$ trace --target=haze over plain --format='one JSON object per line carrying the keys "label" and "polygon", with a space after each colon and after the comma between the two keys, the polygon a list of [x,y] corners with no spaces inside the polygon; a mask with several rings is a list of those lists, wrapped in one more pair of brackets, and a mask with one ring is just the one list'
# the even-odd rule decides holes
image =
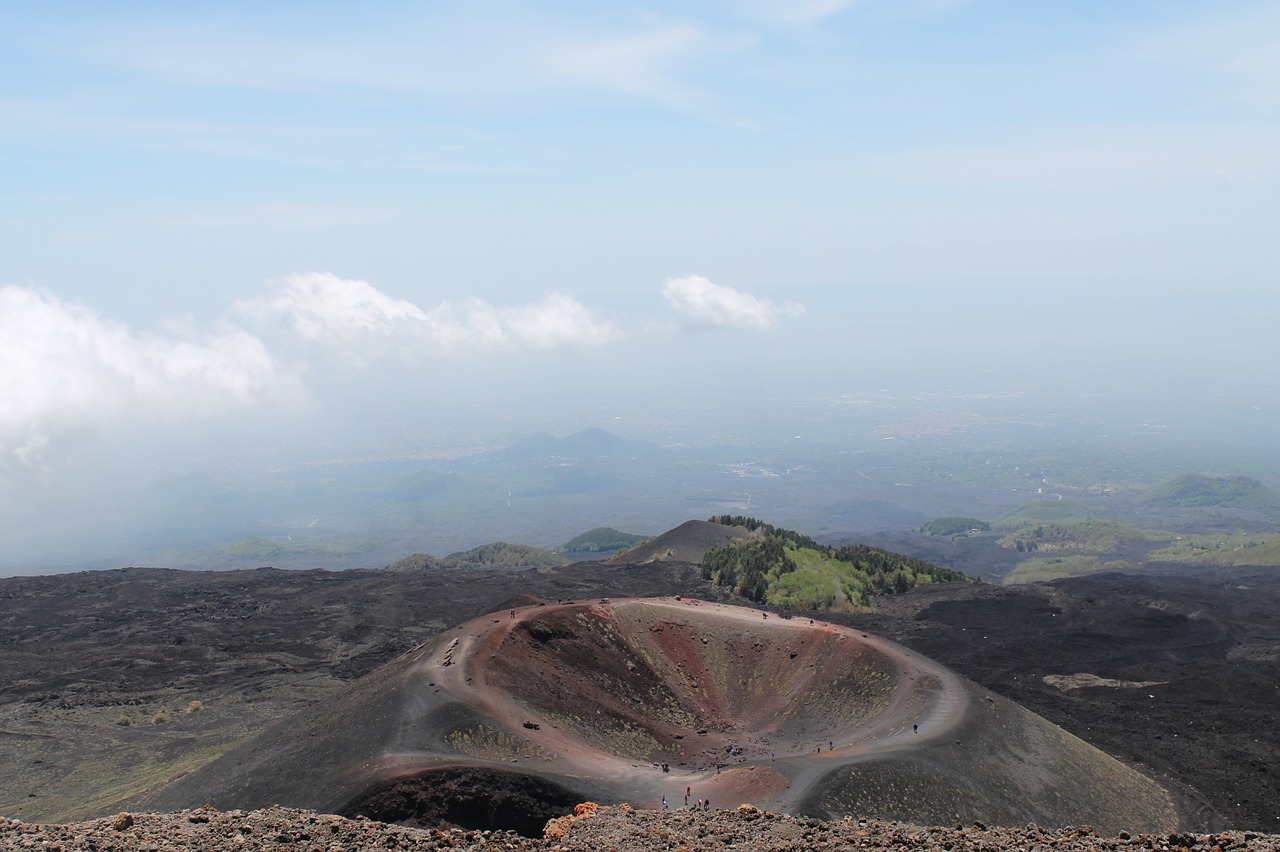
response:
{"label": "haze over plain", "polygon": [[[7,572],[154,557],[164,545],[326,529],[331,518],[266,519],[252,500],[230,507],[274,472],[310,465],[449,457],[506,446],[538,430],[564,435],[592,425],[663,446],[786,456],[808,441],[808,462],[881,444],[904,418],[960,421],[952,449],[987,447],[990,422],[1049,422],[1087,437],[1100,452],[1184,454],[1186,469],[1276,477],[1277,260],[1280,13],[1264,3],[1081,3],[1058,9],[1005,2],[716,3],[694,10],[663,4],[390,4],[357,12],[331,4],[227,5],[190,11],[146,2],[11,9],[0,43],[0,538]],[[386,530],[362,518],[326,542],[360,543]],[[177,481],[179,525],[153,518]],[[204,501],[188,500],[193,481],[212,483]],[[465,547],[437,528],[438,549]]]}

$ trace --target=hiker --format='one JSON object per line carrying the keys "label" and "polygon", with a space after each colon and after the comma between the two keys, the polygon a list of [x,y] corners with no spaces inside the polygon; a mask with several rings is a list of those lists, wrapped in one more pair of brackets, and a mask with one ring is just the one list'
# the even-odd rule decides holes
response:
{"label": "hiker", "polygon": [[914,733],[918,733],[918,724],[913,724],[913,731]]}
{"label": "hiker", "polygon": [[691,786],[687,786],[685,795],[684,800],[685,806],[688,806],[689,802],[689,798],[691,793]]}
{"label": "hiker", "polygon": [[664,810],[668,809],[668,802],[666,797],[665,794],[662,798],[662,807]]}
{"label": "hiker", "polygon": [[703,802],[703,806],[704,812],[709,812],[710,806],[709,798]]}

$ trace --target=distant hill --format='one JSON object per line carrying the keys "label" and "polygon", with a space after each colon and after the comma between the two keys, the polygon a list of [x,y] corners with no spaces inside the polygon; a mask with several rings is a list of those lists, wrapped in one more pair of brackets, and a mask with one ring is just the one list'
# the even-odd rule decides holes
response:
{"label": "distant hill", "polygon": [[1109,553],[1131,544],[1172,540],[1175,536],[1165,532],[1142,529],[1117,521],[1099,519],[1058,523],[1028,523],[1011,531],[998,541],[1001,546],[1022,552],[1053,551],[1087,553]]}
{"label": "distant hill", "polygon": [[627,548],[646,540],[648,536],[622,532],[610,527],[598,527],[579,535],[557,547],[554,552],[559,553],[598,553],[616,551]]}
{"label": "distant hill", "polygon": [[993,528],[1007,530],[1016,529],[1030,523],[1066,523],[1093,519],[1093,514],[1085,507],[1068,500],[1040,500],[1010,511],[993,522]]}
{"label": "distant hill", "polygon": [[928,536],[949,536],[967,534],[972,530],[988,531],[992,528],[989,522],[969,517],[945,517],[933,520],[917,528],[915,532]]}
{"label": "distant hill", "polygon": [[1275,534],[1206,535],[1181,538],[1167,548],[1149,552],[1148,559],[1162,561],[1223,566],[1239,565],[1280,567],[1280,535]]}
{"label": "distant hill", "polygon": [[871,596],[905,592],[916,586],[938,582],[973,581],[965,575],[915,558],[865,545],[849,545],[836,548],[823,545],[802,534],[773,526],[753,518],[721,516],[711,520],[751,534],[707,551],[702,561],[702,577],[749,599],[791,610],[854,610],[868,606]]}
{"label": "distant hill", "polygon": [[727,526],[707,521],[690,520],[669,531],[635,546],[607,561],[616,564],[631,564],[670,561],[697,563],[702,561],[705,554],[713,548],[737,539],[749,538],[753,534],[744,528]]}
{"label": "distant hill", "polygon": [[1280,512],[1280,493],[1253,478],[1245,476],[1214,477],[1197,474],[1184,474],[1154,487],[1138,499],[1147,506],[1166,508],[1205,507],[1218,507],[1270,513]]}
{"label": "distant hill", "polygon": [[663,452],[658,445],[645,441],[622,438],[598,427],[592,427],[562,438],[543,433],[530,436],[494,454],[509,460],[560,457],[578,459],[601,459],[614,457],[629,458],[651,458]]}
{"label": "distant hill", "polygon": [[352,547],[333,544],[306,544],[282,543],[258,536],[251,536],[237,541],[223,547],[219,551],[222,556],[234,558],[260,561],[276,559],[289,556],[345,556],[370,552],[377,547],[371,544],[363,544]]}
{"label": "distant hill", "polygon": [[427,554],[415,553],[387,566],[387,570],[397,571],[441,570],[487,568],[529,568],[554,567],[568,564],[569,560],[553,552],[532,546],[508,543],[498,541],[465,551],[455,552],[443,558],[438,558]]}

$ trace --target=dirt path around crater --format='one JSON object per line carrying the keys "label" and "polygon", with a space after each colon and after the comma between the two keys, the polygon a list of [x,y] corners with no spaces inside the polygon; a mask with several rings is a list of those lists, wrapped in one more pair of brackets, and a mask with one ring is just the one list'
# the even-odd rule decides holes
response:
{"label": "dirt path around crater", "polygon": [[[541,762],[532,771],[586,779],[634,792],[636,806],[659,808],[664,795],[672,808],[683,805],[688,787],[690,802],[708,799],[717,806],[735,806],[744,802],[781,809],[798,802],[813,782],[837,767],[914,749],[938,738],[948,736],[964,717],[969,702],[959,678],[938,665],[895,644],[858,631],[825,622],[771,617],[760,611],[690,599],[661,598],[537,605],[483,616],[451,630],[436,652],[418,665],[427,667],[436,686],[557,758],[549,763]],[[788,743],[790,752],[775,757],[759,749],[751,757],[715,771],[671,767],[669,771],[608,752],[542,717],[487,680],[487,663],[499,650],[511,632],[526,622],[565,609],[584,606],[603,610],[634,605],[712,620],[715,624],[794,632],[798,636],[823,634],[864,646],[889,660],[898,679],[888,706],[858,727],[811,741],[815,751],[798,753],[800,742]],[[514,771],[529,771],[519,760],[509,767]],[[698,737],[691,729],[684,735]]]}

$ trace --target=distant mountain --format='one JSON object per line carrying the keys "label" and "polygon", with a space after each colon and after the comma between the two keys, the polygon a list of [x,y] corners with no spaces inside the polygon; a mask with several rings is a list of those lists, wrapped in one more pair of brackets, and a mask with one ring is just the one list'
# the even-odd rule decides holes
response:
{"label": "distant mountain", "polygon": [[1197,474],[1184,474],[1154,487],[1140,497],[1140,502],[1148,506],[1164,508],[1209,507],[1228,508],[1270,513],[1280,512],[1280,493],[1253,478],[1245,476],[1214,477]]}
{"label": "distant mountain", "polygon": [[534,434],[502,450],[496,451],[493,455],[512,460],[558,457],[583,460],[613,458],[652,458],[663,452],[658,445],[645,441],[622,438],[598,427],[592,427],[560,439],[545,433]]}

